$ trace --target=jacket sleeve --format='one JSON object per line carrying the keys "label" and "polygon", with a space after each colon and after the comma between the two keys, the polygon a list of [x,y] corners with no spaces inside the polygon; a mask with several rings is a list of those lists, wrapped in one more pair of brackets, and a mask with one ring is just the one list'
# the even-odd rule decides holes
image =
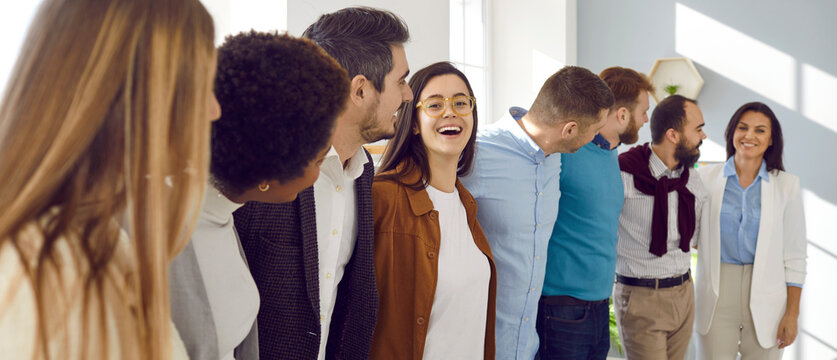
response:
{"label": "jacket sleeve", "polygon": [[785,281],[789,283],[804,284],[806,275],[807,257],[807,238],[805,224],[804,212],[799,180],[797,176],[788,176],[789,184],[785,189],[789,189],[786,205],[784,209],[783,219],[784,219],[782,236],[784,251]]}

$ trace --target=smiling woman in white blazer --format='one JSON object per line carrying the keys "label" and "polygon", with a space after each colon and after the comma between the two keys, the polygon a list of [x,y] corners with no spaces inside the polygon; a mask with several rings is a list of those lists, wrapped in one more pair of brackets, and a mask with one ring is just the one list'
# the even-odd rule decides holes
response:
{"label": "smiling woman in white blazer", "polygon": [[735,359],[737,353],[741,353],[743,359],[780,359],[783,348],[795,341],[801,289],[806,276],[806,232],[798,177],[784,171],[782,160],[783,145],[781,128],[775,115],[765,104],[755,102],[744,105],[736,111],[727,127],[725,135],[728,160],[725,164],[709,165],[698,170],[711,196],[708,236],[702,238],[698,246],[698,264],[696,282],[696,327],[699,338],[698,347],[699,359]]}

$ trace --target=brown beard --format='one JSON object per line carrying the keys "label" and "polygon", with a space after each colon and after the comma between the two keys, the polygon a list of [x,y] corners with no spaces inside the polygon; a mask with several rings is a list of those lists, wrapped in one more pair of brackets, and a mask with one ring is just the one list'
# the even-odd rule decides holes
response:
{"label": "brown beard", "polygon": [[375,99],[375,103],[367,110],[362,122],[360,124],[360,137],[367,143],[372,143],[384,139],[392,139],[396,132],[385,129],[380,129],[378,122],[378,108],[381,104],[381,98],[379,97]]}
{"label": "brown beard", "polygon": [[624,144],[635,144],[638,140],[638,132],[640,127],[637,124],[635,117],[631,116],[631,118],[627,127],[623,133],[619,134],[619,141]]}
{"label": "brown beard", "polygon": [[692,150],[684,145],[685,140],[681,140],[679,144],[675,148],[674,158],[678,161],[679,164],[685,168],[692,168],[700,156],[700,152],[699,148],[702,144],[702,139]]}

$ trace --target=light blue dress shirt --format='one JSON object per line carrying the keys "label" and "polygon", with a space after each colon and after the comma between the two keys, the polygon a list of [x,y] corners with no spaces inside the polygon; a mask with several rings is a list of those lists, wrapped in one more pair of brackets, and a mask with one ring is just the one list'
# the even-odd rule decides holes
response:
{"label": "light blue dress shirt", "polygon": [[526,114],[526,109],[514,107],[499,121],[478,132],[476,157],[471,175],[460,179],[478,202],[477,217],[491,247],[498,274],[496,304],[496,359],[533,359],[538,349],[538,336],[535,328],[538,302],[542,290],[547,258],[547,247],[557,215],[560,197],[559,176],[561,169],[560,154],[546,155],[519,125],[516,121]]}
{"label": "light blue dress shirt", "polygon": [[[734,157],[730,157],[726,162],[723,171],[723,176],[727,178],[721,210],[720,228],[721,244],[721,262],[738,265],[750,265],[754,263],[760,223],[761,207],[761,195],[762,181],[769,182],[769,178],[764,159],[753,182],[745,189],[740,185],[740,181],[735,169]],[[789,286],[802,287],[802,284],[788,283]]]}

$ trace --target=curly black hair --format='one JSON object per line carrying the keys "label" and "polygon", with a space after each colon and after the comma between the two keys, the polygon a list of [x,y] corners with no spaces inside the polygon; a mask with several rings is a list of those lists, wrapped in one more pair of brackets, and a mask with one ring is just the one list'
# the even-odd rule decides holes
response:
{"label": "curly black hair", "polygon": [[305,168],[328,144],[337,117],[345,106],[349,91],[349,81],[347,73],[333,58],[312,41],[283,34],[250,31],[227,37],[218,50],[218,68],[215,83],[215,92],[223,114],[211,127],[211,162],[210,171],[215,186],[228,195],[238,195],[264,181],[276,180],[283,182],[302,176]]}

